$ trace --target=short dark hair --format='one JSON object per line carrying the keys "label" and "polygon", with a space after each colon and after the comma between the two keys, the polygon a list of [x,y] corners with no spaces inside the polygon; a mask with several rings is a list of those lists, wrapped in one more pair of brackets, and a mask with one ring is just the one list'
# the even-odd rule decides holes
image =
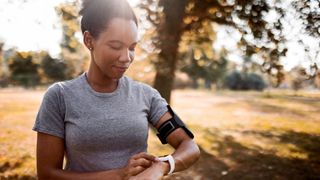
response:
{"label": "short dark hair", "polygon": [[81,29],[83,34],[85,31],[89,31],[91,35],[95,38],[97,38],[102,31],[107,27],[110,21],[114,18],[123,18],[127,20],[133,20],[138,27],[138,25],[137,18],[133,10],[129,4],[126,0],[83,0],[82,4],[82,8],[79,13],[82,17],[81,22]]}

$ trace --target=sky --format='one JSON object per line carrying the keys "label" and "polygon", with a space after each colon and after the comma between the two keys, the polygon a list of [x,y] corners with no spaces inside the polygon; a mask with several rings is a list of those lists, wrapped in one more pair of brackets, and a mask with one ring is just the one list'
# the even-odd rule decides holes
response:
{"label": "sky", "polygon": [[[60,44],[62,36],[62,31],[59,19],[56,12],[54,8],[61,3],[69,1],[67,0],[0,0],[0,40],[2,40],[6,43],[4,49],[7,49],[11,47],[17,47],[20,51],[39,50],[45,50],[49,51],[51,55],[56,56],[60,53]],[[129,2],[132,6],[136,5],[139,0],[130,0]]]}
{"label": "sky", "polygon": [[1,27],[0,34],[0,38],[4,40],[5,44],[5,48],[8,48],[14,46],[21,50],[25,51],[30,50],[41,50],[39,49],[48,50],[54,54],[58,53],[60,48],[59,43],[61,39],[62,32],[59,24],[59,20],[53,7],[57,6],[63,0],[37,0],[27,1],[26,3],[22,3],[22,0],[15,1],[5,0],[0,0],[0,23]]}
{"label": "sky", "polygon": [[[5,44],[4,48],[5,50],[12,47],[16,47],[21,51],[25,51],[34,50],[32,51],[44,50],[49,51],[52,56],[57,57],[60,51],[60,44],[62,36],[62,32],[60,22],[54,8],[59,4],[71,0],[0,0],[0,40],[4,40]],[[281,60],[285,66],[285,69],[288,70],[298,64],[306,66],[308,65],[308,61],[306,59],[306,55],[303,50],[303,48],[294,38],[302,35],[294,29],[290,28],[286,30],[293,40],[288,43],[289,50],[287,56]],[[218,28],[217,35],[217,39],[214,45],[215,49],[220,49],[222,47],[226,47],[235,53],[230,57],[235,61],[241,61],[240,55],[236,53],[237,49],[237,42],[241,36],[235,32],[228,33],[228,29],[221,27],[223,28]],[[317,40],[303,36],[304,41],[310,45],[311,49],[319,48]],[[134,7],[140,0],[129,0],[128,2]],[[271,14],[270,20],[275,19]]]}

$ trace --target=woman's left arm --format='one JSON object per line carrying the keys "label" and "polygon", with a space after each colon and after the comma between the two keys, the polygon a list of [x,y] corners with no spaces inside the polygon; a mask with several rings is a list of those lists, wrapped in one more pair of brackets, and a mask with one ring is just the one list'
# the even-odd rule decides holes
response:
{"label": "woman's left arm", "polygon": [[[175,130],[170,134],[169,135],[166,140],[175,150],[173,154],[170,154],[173,156],[175,163],[175,167],[174,172],[180,171],[184,170],[188,168],[198,160],[200,156],[200,151],[197,145],[185,132],[182,128],[179,128]],[[142,177],[150,177],[153,179],[160,179],[160,178],[168,173],[170,169],[169,163],[165,162],[156,162],[150,167],[146,170],[137,176],[137,178]],[[168,112],[162,116],[158,122],[155,127],[158,129],[163,123],[172,118],[171,114]]]}
{"label": "woman's left arm", "polygon": [[[188,168],[198,160],[200,156],[200,151],[197,145],[186,133],[182,128],[178,128],[170,134],[169,135],[166,140],[175,150],[173,154],[172,155],[175,161],[175,168],[174,172],[180,171],[184,170]],[[162,116],[158,122],[155,127],[158,129],[163,123],[172,118],[171,114],[168,112]],[[170,168],[168,163],[165,163],[164,165],[166,169],[166,173],[168,172]]]}

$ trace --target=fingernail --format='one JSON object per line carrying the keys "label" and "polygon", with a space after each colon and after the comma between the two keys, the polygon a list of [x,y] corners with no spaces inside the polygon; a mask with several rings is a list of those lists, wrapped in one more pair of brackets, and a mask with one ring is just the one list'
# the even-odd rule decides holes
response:
{"label": "fingernail", "polygon": [[156,161],[162,161],[160,159],[156,157],[155,160]]}

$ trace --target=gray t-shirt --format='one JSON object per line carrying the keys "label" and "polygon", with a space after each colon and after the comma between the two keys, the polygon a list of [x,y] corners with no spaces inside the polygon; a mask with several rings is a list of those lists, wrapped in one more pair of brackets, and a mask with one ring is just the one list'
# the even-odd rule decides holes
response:
{"label": "gray t-shirt", "polygon": [[146,152],[147,148],[148,128],[149,122],[154,126],[165,112],[167,112],[167,102],[160,95],[157,90],[145,84],[137,82],[125,76],[120,79],[116,90],[111,93],[100,93],[93,90],[87,81],[85,73],[72,80],[56,83],[49,87],[45,94],[37,116],[33,130],[63,138],[65,142],[66,170],[80,171],[82,172],[108,170],[124,167],[131,156],[140,152]]}

